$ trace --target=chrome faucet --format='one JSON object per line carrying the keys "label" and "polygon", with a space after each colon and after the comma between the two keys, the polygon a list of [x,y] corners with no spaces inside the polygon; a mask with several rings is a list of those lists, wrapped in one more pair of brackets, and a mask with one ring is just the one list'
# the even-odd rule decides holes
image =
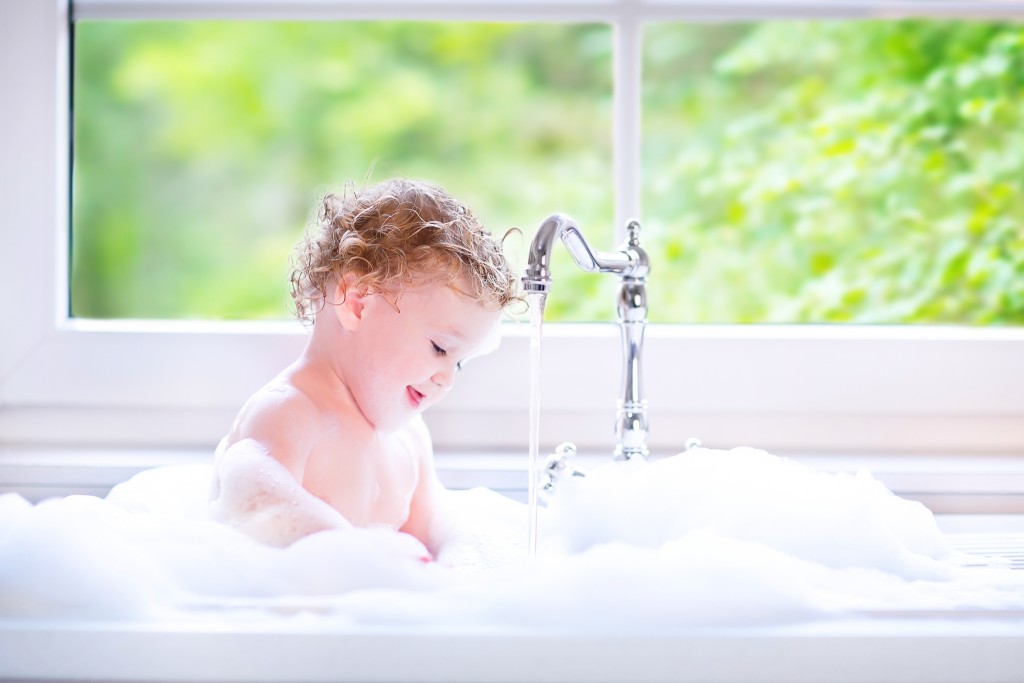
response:
{"label": "chrome faucet", "polygon": [[531,244],[527,267],[522,281],[525,292],[547,293],[551,286],[551,252],[556,239],[561,238],[577,265],[585,271],[617,274],[620,278],[617,306],[618,320],[622,335],[624,364],[622,387],[622,398],[618,401],[615,428],[617,443],[614,455],[617,460],[627,460],[637,456],[648,457],[648,422],[646,401],[643,397],[641,367],[643,340],[647,319],[646,279],[650,270],[647,253],[639,244],[640,222],[630,219],[626,225],[627,239],[616,251],[597,251],[590,248],[576,223],[566,215],[554,214],[542,223]]}

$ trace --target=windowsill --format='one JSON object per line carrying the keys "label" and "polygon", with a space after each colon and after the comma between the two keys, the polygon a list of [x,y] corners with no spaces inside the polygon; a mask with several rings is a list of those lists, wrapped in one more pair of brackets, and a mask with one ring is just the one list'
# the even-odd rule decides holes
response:
{"label": "windowsill", "polygon": [[[1024,456],[998,455],[849,455],[794,455],[790,457],[812,468],[830,472],[855,472],[865,468],[897,495],[921,502],[938,515],[1024,515]],[[128,448],[110,449],[43,448],[0,447],[0,493],[16,492],[33,501],[55,496],[74,494],[105,495],[111,487],[145,469],[169,465],[210,462],[213,450]],[[471,452],[440,452],[436,458],[439,475],[446,487],[460,489],[482,486],[525,501],[527,455],[507,451]],[[573,463],[580,470],[592,469],[610,461],[610,457],[583,452]]]}

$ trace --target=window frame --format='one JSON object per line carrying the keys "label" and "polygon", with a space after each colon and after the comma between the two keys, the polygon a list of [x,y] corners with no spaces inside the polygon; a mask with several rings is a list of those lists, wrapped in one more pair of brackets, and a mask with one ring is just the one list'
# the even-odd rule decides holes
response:
{"label": "window frame", "polygon": [[[65,0],[4,4],[0,8],[0,90],[8,103],[0,108],[0,212],[6,225],[0,234],[1,310],[6,313],[0,336],[0,445],[54,446],[211,447],[225,431],[235,411],[251,392],[292,360],[303,345],[305,333],[297,323],[225,323],[79,320],[68,317],[70,123],[69,60],[71,8]],[[757,326],[658,326],[648,328],[644,359],[653,451],[669,453],[695,435],[711,446],[755,445],[785,453],[1024,453],[1024,328]],[[640,42],[643,23],[658,20],[909,17],[1023,18],[1023,2],[643,2],[635,0],[398,2],[223,0],[219,2],[78,0],[73,18],[436,19],[609,22],[615,26],[615,115],[614,154],[617,224],[640,212]],[[613,324],[550,324],[545,327],[541,447],[572,439],[584,450],[611,452],[612,426],[621,373],[618,331]],[[527,439],[529,330],[526,322],[506,325],[501,350],[469,366],[450,397],[427,414],[438,450],[525,452]],[[563,208],[537,207],[544,214]]]}

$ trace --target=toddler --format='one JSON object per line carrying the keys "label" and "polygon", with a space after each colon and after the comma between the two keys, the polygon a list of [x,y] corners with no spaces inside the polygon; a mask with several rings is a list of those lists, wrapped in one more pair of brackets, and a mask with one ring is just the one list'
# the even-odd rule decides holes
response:
{"label": "toddler", "polygon": [[440,484],[435,473],[430,436],[420,414],[447,394],[464,361],[497,348],[501,310],[518,299],[517,281],[503,255],[500,241],[484,230],[471,211],[439,187],[420,181],[392,180],[362,190],[350,189],[342,196],[328,194],[320,205],[316,226],[297,247],[291,290],[299,317],[313,328],[302,355],[246,401],[217,450],[211,509],[213,516],[270,545],[284,546],[315,531],[356,527],[383,527],[412,534],[435,556],[440,542],[435,511]]}

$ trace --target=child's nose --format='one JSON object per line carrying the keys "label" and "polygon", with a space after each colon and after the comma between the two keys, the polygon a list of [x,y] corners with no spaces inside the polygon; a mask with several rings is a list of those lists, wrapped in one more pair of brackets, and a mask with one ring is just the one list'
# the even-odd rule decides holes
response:
{"label": "child's nose", "polygon": [[453,367],[446,366],[443,368],[438,370],[431,378],[432,382],[446,390],[451,388],[452,384],[453,384],[455,371]]}

